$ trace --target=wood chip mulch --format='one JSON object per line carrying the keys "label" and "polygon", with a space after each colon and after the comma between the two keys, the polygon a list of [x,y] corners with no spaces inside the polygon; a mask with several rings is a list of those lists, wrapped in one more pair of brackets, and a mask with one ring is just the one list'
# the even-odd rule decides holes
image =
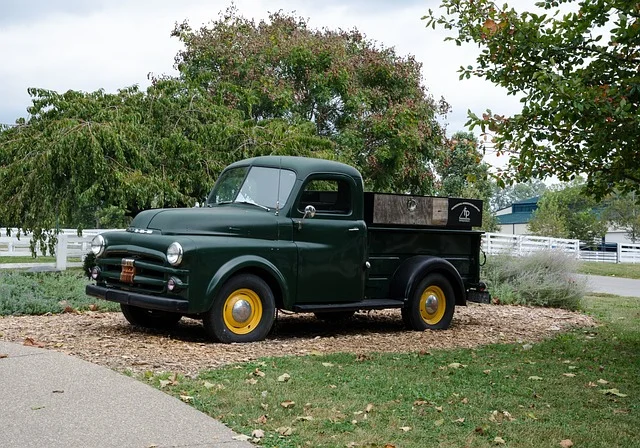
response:
{"label": "wood chip mulch", "polygon": [[312,315],[279,315],[274,329],[265,341],[248,344],[223,344],[208,342],[200,322],[184,318],[175,329],[165,331],[147,330],[131,326],[120,313],[104,313],[92,312],[37,316],[16,316],[0,317],[0,340],[38,346],[76,356],[87,361],[122,371],[171,371],[191,375],[202,369],[209,369],[232,363],[250,361],[261,357],[318,354],[341,352],[364,354],[375,352],[418,352],[441,348],[472,347],[493,343],[525,343],[534,342],[577,327],[591,327],[597,324],[591,317],[578,313],[557,309],[471,304],[466,307],[457,307],[452,325],[449,330],[419,332],[404,330],[398,310],[360,312],[347,322],[335,324],[319,321]]}

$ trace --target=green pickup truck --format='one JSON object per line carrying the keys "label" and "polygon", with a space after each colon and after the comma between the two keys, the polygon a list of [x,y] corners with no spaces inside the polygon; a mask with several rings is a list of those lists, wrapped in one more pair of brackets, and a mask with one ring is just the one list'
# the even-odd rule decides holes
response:
{"label": "green pickup truck", "polygon": [[466,305],[467,300],[488,301],[489,295],[479,277],[482,232],[471,230],[481,224],[482,200],[365,193],[361,174],[351,166],[327,160],[300,157],[268,156],[238,161],[223,170],[203,207],[147,210],[136,215],[127,231],[109,231],[94,237],[91,249],[97,261],[90,274],[96,282],[85,287],[88,295],[120,303],[124,316],[133,325],[155,328],[174,326],[183,316],[201,319],[210,338],[225,343],[263,340],[273,327],[277,309],[299,312],[312,312],[322,320],[344,320],[359,310],[398,308],[407,327],[416,330],[449,328],[456,305]]}

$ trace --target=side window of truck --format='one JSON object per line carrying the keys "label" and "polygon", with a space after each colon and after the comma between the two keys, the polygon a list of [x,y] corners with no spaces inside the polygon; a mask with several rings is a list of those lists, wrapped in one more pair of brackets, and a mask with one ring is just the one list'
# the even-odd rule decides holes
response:
{"label": "side window of truck", "polygon": [[352,209],[352,197],[351,186],[346,180],[336,179],[326,179],[318,178],[308,182],[304,188],[297,208],[302,213],[307,205],[311,205],[315,207],[317,213],[322,214],[332,214],[347,215],[351,213]]}

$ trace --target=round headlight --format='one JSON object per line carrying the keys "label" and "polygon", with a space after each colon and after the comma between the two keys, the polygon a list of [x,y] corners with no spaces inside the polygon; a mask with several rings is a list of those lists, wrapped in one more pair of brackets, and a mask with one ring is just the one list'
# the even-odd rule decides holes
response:
{"label": "round headlight", "polygon": [[102,235],[99,234],[94,237],[91,242],[91,250],[93,254],[97,257],[101,256],[104,252],[105,246],[105,241]]}
{"label": "round headlight", "polygon": [[166,253],[168,262],[175,267],[181,263],[183,256],[183,249],[181,245],[177,242],[173,242],[168,248]]}

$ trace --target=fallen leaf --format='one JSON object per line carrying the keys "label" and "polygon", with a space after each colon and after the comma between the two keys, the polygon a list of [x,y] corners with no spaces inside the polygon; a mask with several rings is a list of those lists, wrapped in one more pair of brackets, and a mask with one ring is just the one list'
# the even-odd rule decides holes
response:
{"label": "fallen leaf", "polygon": [[466,418],[459,418],[455,420],[454,421],[454,422],[459,423],[464,423],[465,419]]}
{"label": "fallen leaf", "polygon": [[537,420],[537,417],[532,413],[528,413],[527,416],[532,419],[535,420]]}
{"label": "fallen leaf", "polygon": [[178,373],[176,372],[174,372],[169,378],[171,385],[175,385],[174,386],[179,384],[178,381]]}
{"label": "fallen leaf", "polygon": [[291,408],[295,406],[295,402],[290,400],[287,400],[280,403],[280,405],[284,408]]}
{"label": "fallen leaf", "polygon": [[629,414],[630,412],[630,410],[628,409],[614,409],[613,412],[615,414]]}
{"label": "fallen leaf", "polygon": [[184,395],[180,395],[180,400],[181,400],[186,403],[191,403],[193,401],[194,397],[192,396]]}
{"label": "fallen leaf", "polygon": [[421,400],[416,400],[415,402],[414,400],[414,405],[417,406],[421,406],[429,403],[427,402],[429,401]]}
{"label": "fallen leaf", "polygon": [[247,441],[251,439],[251,437],[243,434],[238,434],[240,435],[233,436],[232,439],[240,441]]}
{"label": "fallen leaf", "polygon": [[563,376],[568,377],[575,377],[576,375],[572,373],[564,373]]}
{"label": "fallen leaf", "polygon": [[330,384],[332,385],[327,386],[332,389],[336,389],[337,387],[336,385]]}
{"label": "fallen leaf", "polygon": [[358,421],[354,419],[354,420],[351,421],[352,424],[355,425],[359,422]]}
{"label": "fallen leaf", "polygon": [[396,448],[396,446],[392,444],[386,443],[388,444],[385,444],[384,448]]}
{"label": "fallen leaf", "polygon": [[5,358],[9,357],[8,356],[8,354],[2,353],[0,353],[0,359]]}
{"label": "fallen leaf", "polygon": [[577,366],[571,365],[567,367],[569,368],[567,369],[573,370],[577,369]]}
{"label": "fallen leaf", "polygon": [[65,314],[80,314],[77,310],[72,307],[67,305],[63,310],[62,313]]}
{"label": "fallen leaf", "polygon": [[451,363],[447,366],[450,368],[457,369],[461,367],[462,365],[462,364],[455,362],[453,363]]}
{"label": "fallen leaf", "polygon": [[253,373],[252,371],[252,375],[260,377],[264,377],[265,375],[265,373],[260,370],[257,367]]}
{"label": "fallen leaf", "polygon": [[598,381],[597,379],[597,383],[604,385],[605,385],[609,383],[609,381],[603,379],[599,379]]}
{"label": "fallen leaf", "polygon": [[570,439],[565,439],[560,442],[560,446],[563,448],[569,448],[573,447],[574,444],[573,443]]}
{"label": "fallen leaf", "polygon": [[296,421],[312,421],[313,419],[313,417],[311,416],[298,416],[297,418],[296,416]]}
{"label": "fallen leaf", "polygon": [[435,420],[434,423],[435,426],[440,426],[444,423],[444,419],[437,419],[439,420]]}
{"label": "fallen leaf", "polygon": [[529,350],[533,347],[532,344],[524,344],[522,347],[523,350]]}
{"label": "fallen leaf", "polygon": [[332,363],[328,362],[324,362],[321,364],[325,367],[332,367],[335,365]]}
{"label": "fallen leaf", "polygon": [[407,432],[411,430],[412,428],[408,426],[404,426],[402,427],[399,428],[404,432]]}
{"label": "fallen leaf", "polygon": [[436,411],[441,412],[443,411],[443,407],[441,406],[437,406],[435,407]]}
{"label": "fallen leaf", "polygon": [[485,370],[482,372],[485,374],[490,374],[491,372],[491,370],[489,369]]}
{"label": "fallen leaf", "polygon": [[494,443],[497,444],[504,444],[506,443],[504,439],[498,436],[496,436],[493,440]]}
{"label": "fallen leaf", "polygon": [[619,390],[614,388],[615,389],[607,389],[599,390],[599,392],[604,394],[607,395],[614,395],[620,397],[627,397],[627,394],[620,393]]}
{"label": "fallen leaf", "polygon": [[586,385],[589,387],[597,387],[597,384],[593,382],[590,382]]}
{"label": "fallen leaf", "polygon": [[529,376],[528,378],[529,380],[533,380],[538,381],[543,379],[542,377],[536,376]]}
{"label": "fallen leaf", "polygon": [[276,429],[276,432],[283,436],[289,436],[294,433],[294,429],[290,427],[280,427]]}
{"label": "fallen leaf", "polygon": [[244,381],[249,384],[254,385],[258,383],[258,380],[254,378],[250,378]]}
{"label": "fallen leaf", "polygon": [[267,415],[263,414],[255,420],[256,423],[261,424],[266,424],[268,419]]}
{"label": "fallen leaf", "polygon": [[364,411],[356,411],[352,413],[355,415],[360,415],[364,414]]}
{"label": "fallen leaf", "polygon": [[254,429],[251,434],[251,437],[260,439],[263,438],[264,438],[264,431],[261,429]]}
{"label": "fallen leaf", "polygon": [[466,397],[462,399],[461,402],[461,403],[466,404],[468,404],[468,400],[469,402],[468,397],[467,399]]}
{"label": "fallen leaf", "polygon": [[38,347],[41,348],[45,347],[45,344],[40,342],[35,341],[34,339],[30,337],[26,337],[24,340],[23,345],[28,346]]}
{"label": "fallen leaf", "polygon": [[285,374],[280,375],[277,379],[278,382],[288,382],[291,377],[288,373],[283,373]]}
{"label": "fallen leaf", "polygon": [[167,386],[171,383],[169,380],[160,380],[159,383],[161,389]]}
{"label": "fallen leaf", "polygon": [[261,406],[264,410],[267,410],[269,406],[269,405],[265,403],[261,403],[260,407]]}
{"label": "fallen leaf", "polygon": [[88,307],[90,311],[98,311],[99,308],[98,307],[96,304],[90,304],[89,307]]}
{"label": "fallen leaf", "polygon": [[366,413],[370,413],[373,409],[374,408],[373,404],[370,403],[366,405],[365,411]]}

